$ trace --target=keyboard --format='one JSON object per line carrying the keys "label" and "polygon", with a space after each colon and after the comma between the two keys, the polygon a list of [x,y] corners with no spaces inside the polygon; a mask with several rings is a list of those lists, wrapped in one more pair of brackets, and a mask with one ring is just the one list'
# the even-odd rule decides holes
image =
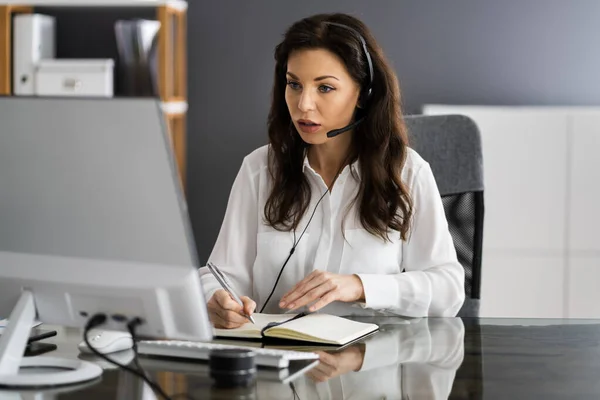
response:
{"label": "keyboard", "polygon": [[279,368],[287,368],[290,361],[303,360],[315,360],[319,358],[318,354],[311,352],[294,351],[275,349],[258,348],[239,345],[169,340],[143,340],[137,343],[138,354],[149,356],[158,356],[175,358],[205,360],[209,359],[210,351],[221,349],[248,349],[254,351],[255,355],[255,362],[257,366]]}

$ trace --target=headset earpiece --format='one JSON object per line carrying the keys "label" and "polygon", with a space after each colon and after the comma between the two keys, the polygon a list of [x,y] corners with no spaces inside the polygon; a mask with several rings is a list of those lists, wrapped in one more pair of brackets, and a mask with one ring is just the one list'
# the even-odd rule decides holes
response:
{"label": "headset earpiece", "polygon": [[366,41],[360,33],[353,28],[343,24],[339,23],[326,21],[325,24],[340,27],[347,30],[351,32],[358,38],[361,43],[366,60],[368,69],[368,79],[367,83],[363,89],[362,88],[361,93],[359,96],[358,106],[363,109],[367,107],[369,101],[372,95],[372,89],[374,78],[374,71],[372,59],[367,47]]}
{"label": "headset earpiece", "polygon": [[362,90],[359,96],[358,102],[357,104],[358,108],[365,109],[367,106],[372,94],[372,88],[368,87],[366,90]]}

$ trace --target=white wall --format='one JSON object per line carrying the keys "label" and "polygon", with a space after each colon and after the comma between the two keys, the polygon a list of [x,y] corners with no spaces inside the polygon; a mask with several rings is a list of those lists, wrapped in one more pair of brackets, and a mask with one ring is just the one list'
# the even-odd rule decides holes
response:
{"label": "white wall", "polygon": [[596,232],[600,222],[600,159],[596,151],[600,143],[600,108],[461,106],[429,105],[424,107],[424,114],[462,114],[471,117],[481,129],[483,149],[486,211],[484,221],[481,316],[486,317],[564,317],[577,318],[600,317],[600,296],[594,287],[600,282],[600,241]]}

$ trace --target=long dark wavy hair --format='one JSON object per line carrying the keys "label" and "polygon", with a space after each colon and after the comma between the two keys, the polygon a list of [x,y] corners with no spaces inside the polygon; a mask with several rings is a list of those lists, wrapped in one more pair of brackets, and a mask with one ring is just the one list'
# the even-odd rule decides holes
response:
{"label": "long dark wavy hair", "polygon": [[406,240],[413,211],[412,201],[405,185],[401,179],[401,172],[406,159],[408,144],[407,134],[401,111],[401,96],[397,78],[369,29],[358,19],[349,15],[336,13],[315,15],[296,22],[285,32],[284,40],[275,47],[275,67],[271,106],[268,118],[269,154],[269,170],[273,183],[264,211],[266,222],[276,230],[285,231],[296,229],[309,204],[311,196],[310,186],[303,172],[303,163],[306,152],[310,145],[303,141],[292,122],[285,98],[287,62],[292,51],[307,49],[325,49],[340,57],[351,76],[363,89],[369,78],[368,65],[359,37],[346,29],[325,22],[344,24],[363,36],[372,59],[374,74],[371,98],[361,111],[366,119],[354,129],[349,162],[359,161],[360,167],[359,190],[353,201],[357,203],[362,226],[370,233],[389,241],[389,229],[399,231],[402,239]]}

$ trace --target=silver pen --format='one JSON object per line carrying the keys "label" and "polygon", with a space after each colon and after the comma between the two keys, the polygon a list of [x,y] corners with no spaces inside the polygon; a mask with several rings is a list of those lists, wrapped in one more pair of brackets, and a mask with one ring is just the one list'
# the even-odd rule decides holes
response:
{"label": "silver pen", "polygon": [[[225,290],[230,294],[235,301],[243,307],[244,305],[242,301],[238,295],[234,292],[232,285],[229,284],[226,277],[220,271],[217,266],[208,261],[207,266],[212,274],[223,288]],[[255,324],[253,317],[244,313],[241,313],[252,322]]]}

